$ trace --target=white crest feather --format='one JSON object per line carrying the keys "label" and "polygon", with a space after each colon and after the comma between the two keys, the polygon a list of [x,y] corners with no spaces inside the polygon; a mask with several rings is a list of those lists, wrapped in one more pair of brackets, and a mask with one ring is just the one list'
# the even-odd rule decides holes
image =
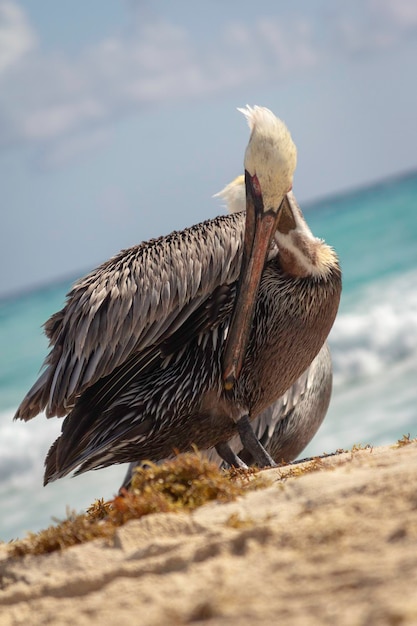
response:
{"label": "white crest feather", "polygon": [[293,176],[295,170],[297,157],[296,147],[285,124],[268,109],[264,107],[257,106],[251,107],[246,105],[246,108],[238,109],[246,118],[251,131],[251,135],[245,154],[244,166],[251,176],[257,175],[262,192],[265,210],[277,210],[285,194],[292,188]]}
{"label": "white crest feather", "polygon": [[262,125],[275,124],[278,120],[278,122],[283,123],[267,108],[256,105],[252,107],[250,105],[246,105],[246,107],[238,108],[236,109],[244,115],[248,123],[249,128],[252,131],[255,125],[262,126]]}

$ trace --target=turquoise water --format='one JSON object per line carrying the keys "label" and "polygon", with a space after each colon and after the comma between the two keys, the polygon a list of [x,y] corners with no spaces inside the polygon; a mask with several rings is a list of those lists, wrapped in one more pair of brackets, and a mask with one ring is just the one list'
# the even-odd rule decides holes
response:
{"label": "turquoise water", "polygon": [[[335,381],[331,405],[325,422],[305,453],[317,454],[350,447],[355,443],[369,443],[376,445],[393,442],[407,432],[417,437],[417,172],[408,176],[304,206],[306,218],[315,234],[333,245],[339,254],[343,270],[343,295],[339,314],[330,337],[334,365]],[[52,516],[64,517],[67,505],[77,510],[87,507],[97,497],[111,497],[117,489],[124,473],[123,466],[88,473],[75,479],[67,478],[42,488],[43,460],[51,443],[58,435],[62,421],[56,419],[46,420],[42,415],[26,424],[11,421],[14,411],[25,393],[35,380],[47,352],[47,342],[40,327],[52,313],[60,308],[75,277],[0,301],[0,495],[3,513],[0,520],[0,538],[6,540],[49,525]]]}

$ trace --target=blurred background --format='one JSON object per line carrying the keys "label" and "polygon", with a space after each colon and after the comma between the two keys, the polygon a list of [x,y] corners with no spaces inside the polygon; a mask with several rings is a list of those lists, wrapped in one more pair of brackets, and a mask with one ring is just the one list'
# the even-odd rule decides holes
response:
{"label": "blurred background", "polygon": [[0,522],[0,538],[7,539],[49,524],[51,516],[65,516],[65,505],[79,510],[96,498],[113,496],[125,470],[119,466],[42,487],[43,460],[62,423],[41,416],[26,425],[11,420],[22,397],[34,381],[48,349],[40,325],[62,305],[72,282],[123,248],[217,215],[225,209],[212,195],[242,171],[244,150],[250,133],[236,107],[251,104],[266,105],[286,122],[299,149],[294,191],[315,234],[326,239],[340,254],[344,276],[344,291],[339,315],[330,338],[335,370],[334,394],[326,421],[305,453],[314,455],[358,444],[391,444],[407,432],[416,437],[417,369],[417,7],[415,0],[360,0],[344,3],[322,0],[291,3],[235,1],[98,1],[71,3],[0,0],[0,347],[0,498],[8,504]]}

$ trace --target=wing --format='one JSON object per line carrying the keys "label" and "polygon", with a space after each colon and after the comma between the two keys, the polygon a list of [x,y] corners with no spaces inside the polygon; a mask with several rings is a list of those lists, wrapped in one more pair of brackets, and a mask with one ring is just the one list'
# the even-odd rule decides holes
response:
{"label": "wing", "polygon": [[101,378],[108,375],[135,354],[143,353],[178,331],[219,286],[234,283],[239,275],[245,215],[242,213],[214,218],[184,230],[139,245],[121,252],[75,284],[68,296],[65,307],[46,322],[45,332],[50,341],[51,350],[45,362],[46,369],[24,399],[14,417],[28,420],[46,408],[47,417],[65,415],[78,396]]}

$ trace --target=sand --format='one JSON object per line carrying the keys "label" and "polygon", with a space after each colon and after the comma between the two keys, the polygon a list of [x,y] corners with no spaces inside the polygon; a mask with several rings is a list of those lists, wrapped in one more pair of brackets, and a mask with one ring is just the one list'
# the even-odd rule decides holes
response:
{"label": "sand", "polygon": [[323,459],[321,470],[294,476],[294,467],[264,471],[270,485],[227,504],[211,503],[189,514],[155,514],[129,523],[119,529],[111,543],[99,540],[43,556],[29,556],[13,559],[7,558],[5,545],[0,547],[0,626],[19,625],[159,625],[171,624],[250,625],[390,625],[417,624],[417,443],[401,447],[385,447],[350,452]]}

